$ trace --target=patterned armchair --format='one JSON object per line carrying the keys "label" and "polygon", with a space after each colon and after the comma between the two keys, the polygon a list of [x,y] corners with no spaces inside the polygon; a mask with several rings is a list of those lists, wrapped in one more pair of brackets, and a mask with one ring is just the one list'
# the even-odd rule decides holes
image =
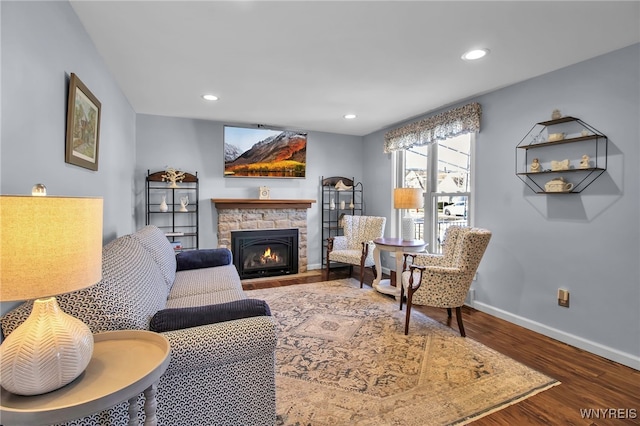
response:
{"label": "patterned armchair", "polygon": [[383,237],[386,221],[386,217],[362,216],[358,216],[344,215],[343,222],[344,235],[327,238],[326,267],[328,277],[331,261],[335,262],[351,264],[351,273],[354,265],[360,265],[360,286],[362,289],[364,276],[364,268],[373,266],[374,262],[373,255],[374,239]]}
{"label": "patterned armchair", "polygon": [[442,255],[416,254],[410,268],[402,273],[402,281],[400,303],[400,310],[402,307],[404,294],[407,293],[407,305],[405,325],[405,335],[408,334],[411,306],[415,304],[446,308],[450,319],[452,315],[451,309],[456,307],[456,316],[461,336],[465,337],[465,333],[461,313],[461,309],[477,269],[491,237],[491,232],[485,229],[453,226],[447,230]]}

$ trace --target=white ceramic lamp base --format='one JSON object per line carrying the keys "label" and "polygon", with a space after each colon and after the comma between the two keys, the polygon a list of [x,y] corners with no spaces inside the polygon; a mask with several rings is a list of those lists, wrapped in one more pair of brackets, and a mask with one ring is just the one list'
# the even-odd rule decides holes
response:
{"label": "white ceramic lamp base", "polygon": [[408,216],[402,218],[401,226],[402,232],[402,239],[406,241],[410,241],[415,239],[415,224],[413,218]]}
{"label": "white ceramic lamp base", "polygon": [[91,359],[94,343],[93,336],[89,328],[81,321],[63,312],[54,297],[35,300],[32,311],[27,320],[10,334],[0,346],[0,383],[3,388],[15,394],[24,395],[37,395],[55,390],[71,382],[83,372]]}

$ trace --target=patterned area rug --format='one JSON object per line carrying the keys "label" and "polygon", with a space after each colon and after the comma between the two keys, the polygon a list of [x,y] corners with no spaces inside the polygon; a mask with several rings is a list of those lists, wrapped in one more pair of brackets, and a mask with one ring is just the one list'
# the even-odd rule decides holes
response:
{"label": "patterned area rug", "polygon": [[278,324],[279,336],[276,354],[277,372],[276,376],[278,425],[330,426],[341,425],[454,425],[465,424],[559,384],[556,380],[539,373],[469,338],[461,338],[457,331],[443,326],[414,309],[408,337],[403,334],[405,310],[399,311],[398,303],[366,286],[360,290],[357,280],[346,279],[334,281],[248,291],[249,297],[267,300]]}

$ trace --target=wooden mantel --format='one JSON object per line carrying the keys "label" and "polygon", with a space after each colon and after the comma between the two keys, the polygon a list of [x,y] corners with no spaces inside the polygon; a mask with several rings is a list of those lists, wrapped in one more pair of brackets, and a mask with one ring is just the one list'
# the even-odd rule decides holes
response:
{"label": "wooden mantel", "polygon": [[311,204],[316,202],[316,200],[308,199],[216,199],[212,198],[211,201],[217,209],[254,209],[258,208],[275,209],[307,209],[311,207]]}

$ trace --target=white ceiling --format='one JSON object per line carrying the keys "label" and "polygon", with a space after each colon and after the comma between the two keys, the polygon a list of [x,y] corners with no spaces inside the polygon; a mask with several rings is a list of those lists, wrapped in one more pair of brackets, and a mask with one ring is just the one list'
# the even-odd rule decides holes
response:
{"label": "white ceiling", "polygon": [[[640,38],[640,2],[584,1],[525,2],[521,1],[411,1],[225,1],[71,1],[73,7],[136,113],[205,119],[237,124],[254,124],[355,135],[365,135],[411,117],[639,42]],[[472,64],[459,59],[464,51],[479,46],[491,49],[490,55]],[[212,103],[199,98],[204,93],[214,93],[221,99]],[[356,113],[356,120],[344,120],[345,113]]]}

